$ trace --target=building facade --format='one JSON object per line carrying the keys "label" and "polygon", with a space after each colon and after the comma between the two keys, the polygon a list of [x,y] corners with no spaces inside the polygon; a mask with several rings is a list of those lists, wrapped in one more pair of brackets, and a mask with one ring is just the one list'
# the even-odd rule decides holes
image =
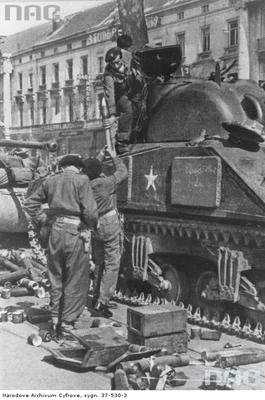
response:
{"label": "building facade", "polygon": [[[104,142],[104,133],[102,129],[100,117],[100,101],[103,91],[100,78],[104,70],[104,54],[112,46],[118,22],[118,12],[115,1],[105,5],[74,14],[63,21],[55,14],[54,19],[40,27],[10,36],[1,47],[2,54],[0,66],[0,114],[5,126],[5,136],[15,138],[25,138],[45,140],[56,138],[61,145],[60,152],[77,151],[82,153],[95,152]],[[257,81],[265,79],[264,21],[265,15],[263,1],[255,0],[149,0],[144,3],[150,43],[156,46],[178,44],[182,47],[182,69],[180,73],[207,79],[214,70],[216,62],[220,63],[222,69],[237,75],[241,78],[251,78]],[[258,14],[259,24],[254,22]]]}

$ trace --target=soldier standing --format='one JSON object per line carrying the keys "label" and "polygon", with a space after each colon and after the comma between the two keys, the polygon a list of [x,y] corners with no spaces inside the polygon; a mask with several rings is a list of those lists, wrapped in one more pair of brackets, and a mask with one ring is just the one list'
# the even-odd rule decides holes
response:
{"label": "soldier standing", "polygon": [[60,337],[63,330],[69,330],[73,328],[75,323],[82,312],[86,303],[89,283],[89,253],[84,251],[85,244],[82,238],[82,223],[87,228],[94,228],[97,223],[97,208],[90,182],[86,175],[80,173],[83,166],[83,161],[81,157],[76,155],[67,155],[60,160],[59,165],[61,171],[43,181],[40,187],[31,193],[25,202],[25,209],[34,222],[44,226],[48,218],[41,206],[44,203],[48,203],[49,208],[48,212],[52,222],[47,251],[48,261],[48,274],[51,285],[50,304],[54,332]]}
{"label": "soldier standing", "polygon": [[98,268],[96,279],[96,288],[94,291],[94,295],[92,304],[99,316],[108,318],[112,316],[112,312],[108,309],[114,306],[109,301],[115,291],[117,283],[123,244],[123,233],[121,223],[118,212],[116,208],[116,191],[119,184],[126,179],[128,175],[126,165],[110,149],[107,153],[111,156],[116,171],[110,176],[103,175],[101,162],[104,158],[105,152],[101,152],[98,158],[92,158],[84,160],[85,170],[90,179],[94,195],[98,208],[99,220],[93,244],[93,248],[95,255],[95,262]]}

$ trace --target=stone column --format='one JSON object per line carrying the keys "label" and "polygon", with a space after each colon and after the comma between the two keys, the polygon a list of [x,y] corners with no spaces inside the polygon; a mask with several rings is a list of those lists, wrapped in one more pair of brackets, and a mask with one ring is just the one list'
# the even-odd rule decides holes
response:
{"label": "stone column", "polygon": [[10,60],[10,55],[4,54],[3,57],[3,102],[4,124],[5,126],[4,131],[5,139],[10,139],[10,128],[12,125],[12,117],[11,96],[11,78],[10,76],[12,72],[13,67]]}
{"label": "stone column", "polygon": [[249,31],[248,10],[243,0],[238,6],[239,10],[239,50],[238,71],[238,75],[239,79],[250,79],[250,68],[249,45]]}

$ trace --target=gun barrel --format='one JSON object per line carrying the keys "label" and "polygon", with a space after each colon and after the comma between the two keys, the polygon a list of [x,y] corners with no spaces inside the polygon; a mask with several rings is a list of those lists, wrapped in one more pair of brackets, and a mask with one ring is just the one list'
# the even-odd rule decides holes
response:
{"label": "gun barrel", "polygon": [[4,147],[13,148],[24,148],[39,149],[46,150],[51,152],[55,152],[57,149],[57,143],[53,142],[45,142],[29,141],[2,139],[0,139],[0,146]]}

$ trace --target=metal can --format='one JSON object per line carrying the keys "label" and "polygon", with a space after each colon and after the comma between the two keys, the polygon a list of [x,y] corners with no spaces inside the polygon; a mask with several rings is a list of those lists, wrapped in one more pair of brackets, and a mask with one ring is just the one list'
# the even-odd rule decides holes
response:
{"label": "metal can", "polygon": [[36,347],[40,346],[42,342],[42,338],[37,334],[31,334],[28,338],[28,343]]}
{"label": "metal can", "polygon": [[7,322],[8,320],[8,312],[5,310],[1,310],[0,313],[0,322]]}
{"label": "metal can", "polygon": [[191,328],[190,335],[191,339],[199,340],[200,338],[201,332],[201,328],[195,327],[193,328]]}
{"label": "metal can", "polygon": [[1,298],[8,299],[11,297],[11,290],[9,288],[5,288],[5,286],[2,290],[1,296],[3,297]]}
{"label": "metal can", "polygon": [[12,322],[15,323],[22,323],[23,321],[23,311],[21,310],[16,310],[18,311],[14,311],[12,315]]}
{"label": "metal can", "polygon": [[11,312],[7,312],[7,318],[8,322],[11,322],[13,319],[13,313]]}
{"label": "metal can", "polygon": [[39,336],[40,336],[43,342],[50,342],[52,339],[52,334],[50,330],[40,330],[39,332]]}

